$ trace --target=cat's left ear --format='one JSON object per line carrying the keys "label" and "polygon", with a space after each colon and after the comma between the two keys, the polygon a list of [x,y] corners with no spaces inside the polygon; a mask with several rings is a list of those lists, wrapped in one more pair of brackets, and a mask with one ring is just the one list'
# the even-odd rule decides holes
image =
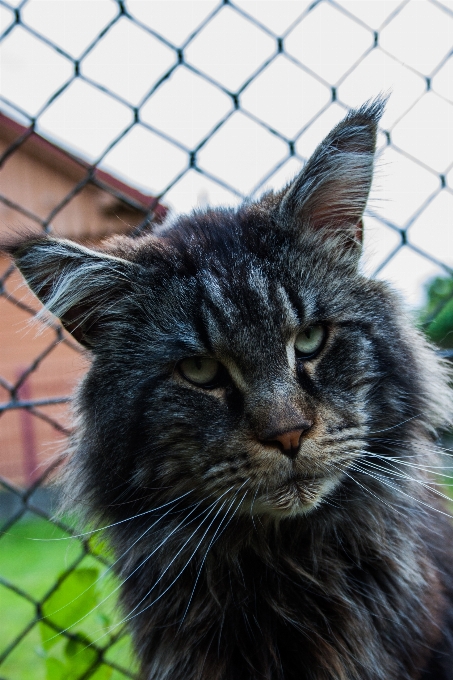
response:
{"label": "cat's left ear", "polygon": [[284,193],[278,209],[278,220],[286,229],[314,229],[324,241],[332,236],[348,250],[354,249],[360,252],[363,231],[362,216],[368,197],[372,180],[377,128],[386,100],[379,98],[351,112],[337,125],[317,148],[297,178],[292,182]]}
{"label": "cat's left ear", "polygon": [[30,236],[4,246],[3,249],[13,257],[17,266],[23,275],[29,287],[49,311],[59,318],[64,326],[76,340],[89,349],[94,349],[105,334],[107,326],[111,332],[118,323],[122,323],[128,312],[127,305],[132,298],[133,285],[138,265],[118,257],[82,246],[71,241],[44,236],[40,237]]}

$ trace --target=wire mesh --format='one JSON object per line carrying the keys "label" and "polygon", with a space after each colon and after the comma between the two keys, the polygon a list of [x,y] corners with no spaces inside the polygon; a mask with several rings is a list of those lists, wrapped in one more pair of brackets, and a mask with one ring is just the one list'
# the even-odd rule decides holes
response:
{"label": "wire mesh", "polygon": [[[196,173],[239,199],[259,194],[292,158],[301,165],[307,160],[300,142],[308,130],[334,106],[346,111],[348,106],[341,96],[341,85],[365,61],[377,53],[402,64],[404,56],[392,54],[381,42],[381,35],[385,28],[398,21],[409,2],[395,2],[378,30],[373,30],[349,9],[350,3],[325,0],[291,3],[300,10],[283,32],[276,33],[253,10],[253,3],[231,2],[205,3],[209,10],[182,43],[173,42],[156,27],[138,16],[134,2],[112,1],[114,13],[77,58],[56,40],[38,30],[25,19],[30,0],[17,2],[0,0],[0,10],[4,10],[6,26],[0,36],[0,46],[16,31],[23,31],[59,56],[65,64],[67,76],[37,107],[33,116],[3,93],[0,97],[3,111],[22,122],[0,157],[0,168],[4,168],[36,134],[36,130],[53,104],[75,85],[82,83],[105,95],[129,112],[129,122],[113,134],[101,152],[94,150],[89,163],[66,151],[60,152],[77,167],[77,179],[72,186],[45,215],[29,210],[26,201],[12,199],[0,189],[0,202],[37,231],[52,233],[59,217],[89,186],[102,190],[136,215],[133,233],[142,233],[165,215],[165,197],[189,173]],[[31,421],[38,419],[58,435],[60,452],[70,427],[64,408],[71,400],[70,393],[52,392],[51,387],[38,397],[27,391],[30,377],[42,370],[49,358],[65,348],[61,366],[76,365],[75,374],[83,373],[84,367],[79,348],[56,322],[40,320],[46,326],[34,354],[21,359],[21,366],[14,376],[0,376],[0,391],[3,395],[0,407],[0,426],[10,412],[25,416],[14,423],[24,432]],[[129,99],[118,92],[115,83],[98,82],[85,67],[94,50],[105,41],[114,39],[116,25],[125,20],[145,33],[165,52],[164,65],[152,83],[142,83],[141,93],[132,93]],[[182,160],[179,169],[154,196],[143,201],[120,182],[109,181],[100,167],[105,159],[134,129],[145,129],[179,152]],[[228,104],[195,141],[177,139],[153,122],[153,103],[173,76],[183,68],[222,96]],[[210,167],[205,153],[208,143],[220,138],[239,111],[243,120],[280,144],[276,161],[243,193],[229,177],[217,175]],[[328,93],[323,105],[309,114],[298,129],[285,131],[254,107],[247,93],[271,67],[277,68],[283,56],[300,78],[308,78]],[[419,157],[393,138],[398,119],[381,131],[380,153],[390,148],[431,176],[433,187],[402,224],[385,217],[370,208],[366,216],[394,232],[394,244],[375,270],[376,276],[404,249],[423,257],[448,275],[453,274],[447,260],[422,247],[412,238],[410,229],[439,197],[453,194],[453,162],[439,171],[432,167],[422,149]],[[221,76],[197,64],[195,45],[218,23],[226,22],[226,9],[231,26],[248,24],[271,46],[251,65],[247,77]],[[75,530],[62,519],[56,519],[48,507],[36,501],[37,495],[58,468],[64,455],[51,456],[46,452],[29,455],[20,480],[12,474],[0,478],[3,497],[15,498],[0,527],[0,547],[6,536],[26,517],[35,516],[51,523],[69,537]],[[342,21],[352,22],[357,30],[357,51],[348,68],[339,75],[334,72],[321,74],[313,67],[311,56],[297,47],[297,41],[309,30],[315,12],[337,11],[340,28]],[[29,620],[0,646],[0,674],[16,651],[43,619],[46,604],[61,584],[73,574],[88,556],[103,567],[110,562],[83,537],[73,539],[80,545],[81,551],[58,575],[57,579],[38,597],[16,584],[13,578],[0,576],[0,585],[31,606]],[[81,670],[77,678],[135,677],[131,670],[108,658],[108,651],[125,633],[120,630],[107,640],[92,644],[93,655],[89,664]],[[31,298],[21,299],[16,293],[17,271],[9,264],[0,276],[0,298],[21,312],[19,322],[35,316],[38,304]],[[431,67],[429,74],[408,68],[423,84],[417,96],[408,102],[404,115],[408,115],[432,90],[433,78],[450,67],[453,43]],[[453,14],[451,4],[427,0],[427,4],[440,21],[452,22]],[[77,642],[79,635],[46,619],[48,626],[67,640]],[[3,458],[14,462],[19,453],[7,443]],[[234,46],[235,36],[227,26],[227,38]],[[7,678],[19,677],[9,668]],[[18,328],[14,327],[7,331],[14,334]],[[442,310],[436,309],[432,319]]]}

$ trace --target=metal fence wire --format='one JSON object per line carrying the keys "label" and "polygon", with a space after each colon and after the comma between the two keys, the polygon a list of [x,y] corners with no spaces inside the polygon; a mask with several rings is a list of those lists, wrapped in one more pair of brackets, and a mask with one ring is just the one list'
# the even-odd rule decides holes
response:
{"label": "metal fence wire", "polygon": [[[333,105],[348,108],[339,95],[343,80],[376,51],[387,52],[380,43],[381,32],[407,10],[408,0],[397,3],[378,31],[374,31],[348,9],[348,4],[324,0],[300,3],[300,13],[283,34],[276,34],[251,11],[252,3],[218,2],[179,47],[150,25],[139,19],[123,0],[111,0],[117,11],[78,59],[26,22],[26,11],[31,1],[0,0],[0,9],[6,16],[6,28],[0,36],[0,46],[16,31],[24,31],[63,58],[71,68],[71,76],[51,94],[33,117],[2,93],[0,107],[10,116],[26,123],[0,156],[0,168],[4,168],[34,135],[46,110],[76,82],[84,82],[131,111],[131,123],[111,138],[109,145],[93,162],[86,162],[67,152],[67,158],[78,165],[78,181],[44,217],[31,211],[27,205],[4,194],[0,183],[0,202],[13,211],[17,218],[45,233],[52,233],[58,216],[88,187],[100,188],[123,205],[141,215],[134,225],[135,233],[141,233],[163,214],[166,195],[189,172],[195,172],[239,198],[244,196],[233,183],[205,168],[198,160],[208,142],[222,133],[229,120],[238,112],[286,146],[286,153],[246,194],[258,194],[289,159],[306,161],[297,144],[306,130]],[[98,45],[112,36],[116,25],[126,19],[173,52],[173,63],[134,105],[112,89],[87,76],[83,68],[84,62]],[[0,680],[22,678],[13,659],[32,653],[40,640],[31,634],[42,624],[48,602],[55,606],[55,593],[90,561],[85,576],[96,563],[101,571],[110,561],[86,536],[73,538],[78,547],[77,554],[71,553],[55,578],[37,593],[23,580],[20,586],[9,568],[0,577],[0,594],[28,606],[26,621],[11,621],[0,641]],[[56,322],[41,320],[46,329],[32,356],[27,354],[14,378],[0,376],[0,429],[11,411],[29,419],[16,421],[17,427],[26,427],[29,422],[41,421],[54,430],[60,440],[59,451],[65,451],[63,442],[69,427],[61,410],[70,400],[69,394],[47,392],[36,397],[25,388],[34,374],[44,371],[50,357],[65,348],[66,365],[71,354],[79,362],[80,350]],[[283,54],[296,69],[329,89],[329,100],[292,138],[242,105],[244,92]],[[154,126],[141,111],[182,66],[230,99],[231,106],[211,127],[208,133],[191,148]],[[121,185],[107,182],[99,167],[106,155],[139,125],[176,148],[187,157],[183,168],[145,206]],[[253,71],[237,90],[232,90],[186,57],[193,42],[221,20],[226,10],[232,16],[260,31],[273,41],[273,51]],[[337,81],[332,83],[287,47],[289,39],[306,24],[321,7],[326,7],[371,36],[370,43]],[[34,516],[52,524],[58,536],[74,536],[75,529],[62,518],[57,519],[40,494],[62,459],[46,456],[45,451],[39,459],[40,467],[28,471],[24,482],[4,476],[0,478],[2,505],[0,516],[0,551],[5,555],[7,538],[23,522]],[[369,209],[368,216],[392,231],[395,237],[395,245],[379,265],[380,270],[404,249],[411,250],[437,266],[449,277],[453,272],[446,262],[411,240],[410,227],[440,195],[453,195],[452,164],[440,174],[421,158],[396,145],[390,129],[383,129],[381,149],[390,147],[436,179],[434,188],[402,226]],[[74,660],[71,677],[77,680],[134,677],[133,668],[110,653],[126,633],[118,627],[113,634],[90,643],[90,657],[79,670]],[[18,273],[9,265],[0,277],[0,301],[21,311],[24,319],[35,315],[38,305],[22,299],[12,284]],[[50,616],[46,620],[48,638],[83,647],[86,638]],[[411,67],[412,72],[423,78],[424,86],[414,103],[420,102],[431,90],[433,79],[446,65],[453,53],[453,43],[427,76]],[[452,3],[426,0],[425,5],[443,21],[453,21]],[[48,658],[43,661],[47,674],[29,677],[64,678],[64,667],[54,670]],[[0,459],[12,461],[18,456],[17,443],[9,445],[7,440]],[[2,332],[14,334],[14,343],[20,346],[21,336],[14,325]],[[230,35],[231,47],[234,51],[235,35]],[[25,567],[32,571],[34,564]]]}

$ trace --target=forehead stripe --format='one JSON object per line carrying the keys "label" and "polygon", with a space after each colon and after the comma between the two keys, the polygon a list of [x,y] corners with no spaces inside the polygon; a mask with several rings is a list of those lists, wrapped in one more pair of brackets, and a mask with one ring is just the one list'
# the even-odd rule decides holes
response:
{"label": "forehead stripe", "polygon": [[287,286],[284,290],[291,305],[293,314],[296,318],[297,323],[301,326],[306,315],[304,306],[300,297],[296,293],[295,291],[288,287]]}
{"label": "forehead stripe", "polygon": [[204,311],[204,306],[200,299],[195,312],[194,310],[193,321],[194,327],[199,339],[200,343],[210,354],[214,353],[213,347],[209,335],[209,325],[203,313]]}

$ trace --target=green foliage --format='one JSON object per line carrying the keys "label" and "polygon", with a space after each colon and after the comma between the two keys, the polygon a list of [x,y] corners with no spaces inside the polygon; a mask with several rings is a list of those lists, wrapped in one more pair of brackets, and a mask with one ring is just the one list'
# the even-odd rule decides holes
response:
{"label": "green foliage", "polygon": [[419,319],[422,326],[429,339],[444,349],[453,349],[453,276],[449,277],[438,277],[431,281],[427,286],[427,302],[420,312]]}
{"label": "green foliage", "polygon": [[[89,678],[92,680],[109,680],[112,676],[113,670],[109,667],[104,665],[100,665],[100,659],[98,654],[93,648],[89,639],[79,635],[77,640],[69,639],[62,645],[58,645],[63,648],[57,653],[50,654],[48,651],[42,655],[45,660],[46,672],[46,680],[77,680],[83,676],[89,669],[93,671]],[[47,636],[47,631],[43,625],[44,632]],[[57,644],[59,641],[57,637]]]}
{"label": "green foliage", "polygon": [[80,568],[71,572],[64,578],[55,592],[47,599],[42,608],[44,617],[57,626],[64,630],[77,623],[91,612],[99,604],[99,592],[95,587],[99,574],[99,570],[94,568]]}
{"label": "green foliage", "polygon": [[[105,643],[109,643],[109,638],[106,639],[105,631],[113,622],[105,612],[101,613],[98,610],[105,596],[99,588],[100,569],[95,568],[79,568],[63,576],[57,588],[44,603],[42,609],[44,619],[39,623],[42,648],[39,655],[45,660],[46,670],[46,680],[78,680],[88,671],[93,671],[90,677],[94,680],[110,680],[113,670],[102,663],[102,658],[93,644],[99,638]],[[78,632],[67,638],[63,633],[86,621],[90,614],[94,614],[100,626],[95,637],[89,635],[84,632]]]}
{"label": "green foliage", "polygon": [[7,587],[1,586],[0,653],[10,645],[31,622],[35,624],[0,665],[0,677],[7,680],[78,680],[82,678],[92,680],[126,680],[126,676],[110,666],[110,661],[131,672],[136,669],[129,636],[121,633],[121,626],[117,626],[122,617],[116,602],[117,581],[105,565],[105,559],[111,559],[107,545],[98,539],[90,543],[90,554],[85,555],[78,540],[48,540],[58,538],[65,538],[65,534],[45,520],[28,518],[18,522],[9,533],[0,537],[0,575],[16,587],[41,604],[39,614],[31,602]]}
{"label": "green foliage", "polygon": [[[110,613],[102,606],[108,598],[105,587],[101,588],[101,577],[100,568],[90,568],[78,568],[62,576],[56,589],[45,602],[42,607],[43,619],[39,624],[41,636],[41,647],[40,654],[46,665],[46,680],[77,680],[82,677],[89,671],[91,680],[111,680],[114,669],[102,663],[102,655],[94,644],[104,649],[114,641],[118,630]],[[111,626],[113,634],[108,633]]]}

